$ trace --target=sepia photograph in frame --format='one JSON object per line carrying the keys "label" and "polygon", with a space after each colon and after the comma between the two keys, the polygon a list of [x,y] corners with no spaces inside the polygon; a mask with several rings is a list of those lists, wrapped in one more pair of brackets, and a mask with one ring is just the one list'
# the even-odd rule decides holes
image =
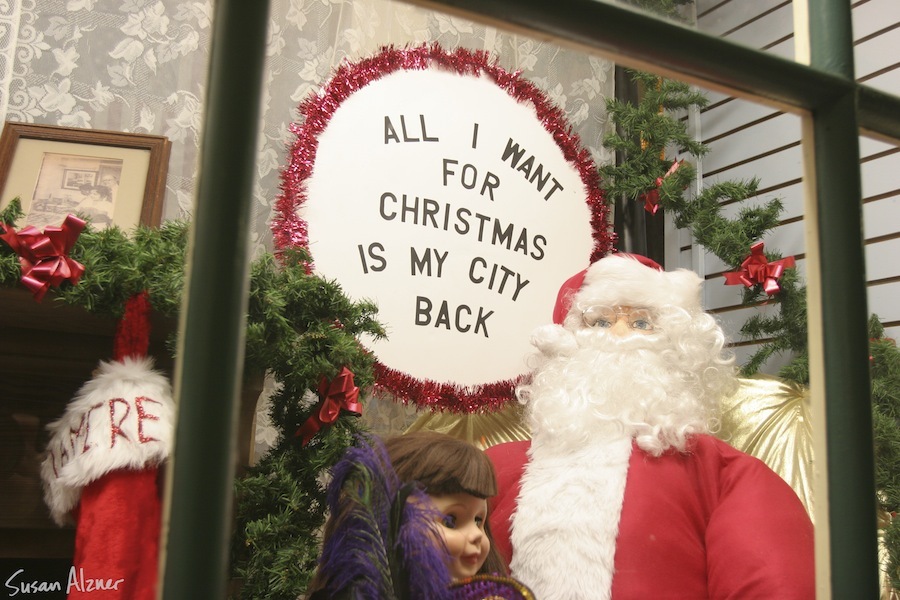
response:
{"label": "sepia photograph in frame", "polygon": [[60,225],[68,214],[75,214],[87,219],[96,230],[114,225],[128,232],[138,225],[158,226],[161,220],[166,176],[171,143],[163,136],[64,127],[48,125],[6,122],[0,139],[0,209],[4,208],[15,198],[19,198],[25,215],[18,223],[18,227],[33,226],[39,229]]}

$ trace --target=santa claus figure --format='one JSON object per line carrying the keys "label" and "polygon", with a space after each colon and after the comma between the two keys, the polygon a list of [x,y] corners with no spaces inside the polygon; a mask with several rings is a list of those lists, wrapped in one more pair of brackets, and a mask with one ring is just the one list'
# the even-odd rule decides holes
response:
{"label": "santa claus figure", "polygon": [[532,379],[516,391],[526,405],[532,441],[501,444],[488,450],[497,470],[500,492],[491,507],[491,524],[497,546],[510,562],[513,575],[531,587],[540,600],[704,598],[782,599],[815,597],[812,523],[794,491],[764,463],[714,438],[718,402],[737,385],[732,358],[724,349],[726,337],[712,316],[701,310],[701,278],[687,270],[665,272],[647,258],[611,254],[563,284],[554,314],[555,324],[537,329],[532,340],[539,351]]}

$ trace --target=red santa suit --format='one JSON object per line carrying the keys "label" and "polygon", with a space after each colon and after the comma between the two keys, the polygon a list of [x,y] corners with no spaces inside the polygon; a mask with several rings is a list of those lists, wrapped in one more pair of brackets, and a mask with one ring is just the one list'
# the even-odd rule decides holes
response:
{"label": "red santa suit", "polygon": [[[670,452],[655,458],[634,446],[630,453],[616,536],[607,540],[590,540],[590,544],[614,544],[614,565],[610,594],[613,599],[802,599],[815,598],[813,530],[809,517],[793,490],[762,462],[709,435],[693,436],[687,453]],[[512,560],[515,549],[510,545],[510,518],[515,509],[530,442],[510,442],[487,449],[498,476],[499,494],[491,501],[490,518],[494,544],[507,560]],[[594,504],[583,506],[583,515],[600,517],[601,507]],[[603,597],[599,589],[595,594],[583,598]],[[564,571],[559,577],[563,583],[568,577]],[[607,497],[596,502],[610,502]]]}

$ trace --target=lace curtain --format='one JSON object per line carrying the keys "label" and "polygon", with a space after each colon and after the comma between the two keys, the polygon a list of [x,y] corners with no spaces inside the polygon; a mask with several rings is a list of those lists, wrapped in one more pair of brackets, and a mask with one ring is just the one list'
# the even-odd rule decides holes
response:
{"label": "lace curtain", "polygon": [[[11,0],[0,3],[0,112],[5,120],[164,135],[172,141],[163,219],[191,217],[213,10],[210,1],[164,0]],[[272,0],[258,147],[257,180],[253,198],[252,243],[256,253],[272,248],[269,224],[279,187],[279,168],[286,163],[286,148],[291,140],[289,128],[301,100],[319,87],[342,60],[356,61],[385,46],[437,42],[445,48],[465,47],[491,51],[506,70],[520,70],[566,112],[569,121],[599,164],[611,159],[599,141],[608,126],[604,100],[613,92],[613,63],[574,51],[402,3],[385,0]],[[384,402],[370,402],[368,418],[377,432],[397,431],[410,421],[413,410]],[[257,435],[262,443],[272,435],[261,418]]]}

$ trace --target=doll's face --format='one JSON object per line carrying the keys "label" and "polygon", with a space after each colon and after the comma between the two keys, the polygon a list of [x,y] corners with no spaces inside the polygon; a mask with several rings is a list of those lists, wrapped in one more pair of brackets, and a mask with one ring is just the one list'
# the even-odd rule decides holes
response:
{"label": "doll's face", "polygon": [[439,511],[438,528],[451,557],[450,568],[451,575],[455,580],[475,575],[484,563],[490,549],[490,541],[484,530],[487,513],[487,501],[465,493],[457,493],[431,497],[434,507]]}

